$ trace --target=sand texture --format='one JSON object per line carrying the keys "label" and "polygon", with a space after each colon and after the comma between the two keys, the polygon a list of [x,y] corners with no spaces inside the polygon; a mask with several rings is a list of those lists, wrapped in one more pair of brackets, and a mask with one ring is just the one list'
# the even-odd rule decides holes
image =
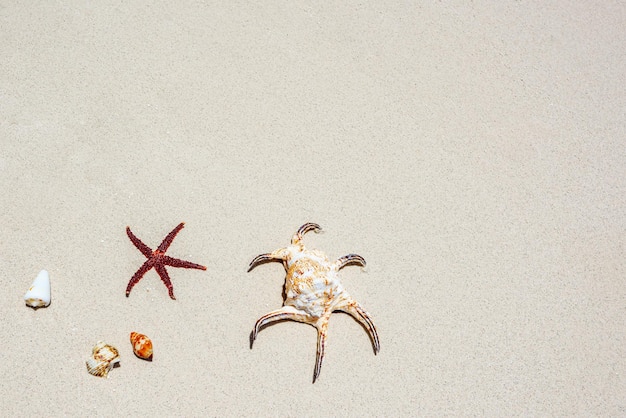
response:
{"label": "sand texture", "polygon": [[[304,2],[174,2],[3,1],[0,10],[0,416],[626,416],[626,3],[609,1]],[[367,269],[349,265],[339,273],[344,287],[372,315],[380,336],[381,352],[375,356],[366,331],[346,313],[331,316],[325,358],[318,382],[311,384],[317,341],[314,327],[287,321],[263,329],[251,350],[248,337],[257,318],[281,306],[285,272],[279,263],[262,265],[247,273],[248,263],[257,255],[285,246],[296,229],[307,221],[321,224],[324,234],[307,234],[305,243],[335,258],[354,252],[367,259]],[[177,300],[172,301],[154,269],[125,297],[126,284],[145,259],[125,235],[127,226],[152,249],[180,222],[186,222],[166,254],[205,265],[206,271],[169,268]],[[98,339],[117,347],[122,359],[106,380],[89,375],[84,364]],[[36,311],[25,306],[23,296],[41,268],[50,271],[53,304]],[[155,345],[152,364],[133,356],[129,339],[132,330],[148,335]]]}

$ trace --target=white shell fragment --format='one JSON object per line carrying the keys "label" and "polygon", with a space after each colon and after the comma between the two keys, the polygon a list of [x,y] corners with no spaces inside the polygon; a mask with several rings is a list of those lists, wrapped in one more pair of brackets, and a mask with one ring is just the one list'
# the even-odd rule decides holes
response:
{"label": "white shell fragment", "polygon": [[120,360],[118,350],[114,347],[107,344],[101,341],[100,341],[93,347],[92,354],[93,358],[88,359],[86,363],[87,369],[90,374],[100,377],[108,377],[109,372]]}
{"label": "white shell fragment", "polygon": [[50,279],[47,270],[41,270],[34,281],[32,285],[26,293],[24,299],[26,305],[35,309],[48,306],[51,301]]}

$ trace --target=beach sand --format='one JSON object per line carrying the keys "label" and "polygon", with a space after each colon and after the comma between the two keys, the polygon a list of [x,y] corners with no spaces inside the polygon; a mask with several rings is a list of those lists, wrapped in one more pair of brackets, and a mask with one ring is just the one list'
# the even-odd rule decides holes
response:
{"label": "beach sand", "polygon": [[[626,31],[626,5],[618,2],[441,2],[416,5],[330,1],[321,6],[303,2],[70,2],[5,2],[0,8],[0,348],[0,407],[3,416],[516,416],[626,416]],[[281,305],[285,272],[279,263],[262,265],[247,273],[248,263],[257,255],[286,245],[297,228],[305,222],[318,222],[326,233],[306,235],[306,246],[323,250],[332,258],[355,252],[368,260],[367,268],[347,267],[339,274],[345,288],[372,315],[380,336],[381,352],[375,356],[366,331],[347,314],[331,316],[325,358],[318,382],[312,384],[316,345],[315,328],[288,321],[263,329],[251,350],[248,337],[257,318]],[[177,300],[172,300],[153,269],[125,296],[126,284],[145,259],[125,235],[127,226],[152,249],[180,222],[186,222],[167,254],[208,266],[206,271],[169,268]],[[89,375],[84,364],[99,339],[119,348],[122,362],[104,379]],[[53,304],[35,311],[25,306],[23,296],[41,268],[50,271]],[[156,347],[152,364],[135,358],[128,339],[131,330],[149,335]]]}

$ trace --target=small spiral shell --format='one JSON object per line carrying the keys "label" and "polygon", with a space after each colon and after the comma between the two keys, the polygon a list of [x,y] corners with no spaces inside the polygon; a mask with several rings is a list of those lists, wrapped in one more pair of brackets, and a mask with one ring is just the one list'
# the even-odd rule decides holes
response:
{"label": "small spiral shell", "polygon": [[131,332],[130,337],[130,341],[133,347],[133,350],[136,356],[143,359],[148,361],[152,361],[153,355],[153,348],[152,341],[146,336],[142,334],[135,332]]}
{"label": "small spiral shell", "polygon": [[120,360],[118,350],[114,347],[107,344],[101,341],[99,341],[94,347],[92,351],[92,358],[88,359],[86,363],[87,369],[90,374],[100,377],[108,377],[109,372]]}

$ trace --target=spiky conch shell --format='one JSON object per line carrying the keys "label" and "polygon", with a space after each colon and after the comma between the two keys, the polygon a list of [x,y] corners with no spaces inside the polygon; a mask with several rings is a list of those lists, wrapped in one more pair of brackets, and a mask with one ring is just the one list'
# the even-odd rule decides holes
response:
{"label": "spiky conch shell", "polygon": [[93,347],[92,354],[93,358],[88,359],[86,363],[87,369],[90,374],[100,377],[108,377],[109,372],[120,360],[118,350],[114,347],[107,344],[101,341],[100,341]]}
{"label": "spiky conch shell", "polygon": [[146,336],[142,334],[135,332],[131,332],[130,337],[130,341],[133,347],[133,351],[137,357],[150,361],[152,361],[153,355],[153,348],[152,341]]}

